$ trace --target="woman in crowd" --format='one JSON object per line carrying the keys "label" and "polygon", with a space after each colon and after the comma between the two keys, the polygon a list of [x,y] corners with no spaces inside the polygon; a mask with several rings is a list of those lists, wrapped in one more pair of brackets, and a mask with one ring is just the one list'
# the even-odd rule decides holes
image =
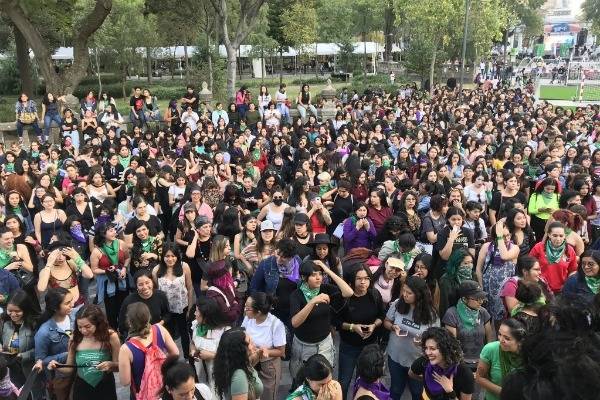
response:
{"label": "woman in crowd", "polygon": [[344,249],[346,254],[351,250],[358,247],[373,248],[376,235],[375,227],[372,220],[367,216],[368,212],[368,208],[366,204],[362,202],[357,202],[354,214],[345,219],[343,227],[343,239]]}
{"label": "woman in crowd", "polygon": [[383,227],[385,222],[392,214],[392,209],[388,206],[387,201],[385,194],[382,190],[371,190],[369,198],[369,203],[367,215],[373,223],[376,232],[379,233]]}
{"label": "woman in crowd", "polygon": [[237,233],[234,238],[233,247],[234,256],[238,261],[238,266],[243,266],[246,272],[249,272],[253,270],[252,266],[242,253],[242,250],[257,240],[257,222],[256,217],[250,214],[242,215],[240,219],[242,228],[241,232]]}
{"label": "woman in crowd", "polygon": [[528,216],[525,211],[525,210],[514,208],[508,211],[505,223],[510,233],[513,243],[517,245],[520,249],[519,256],[527,255],[535,243],[535,237],[533,231],[530,227],[528,221]]}
{"label": "woman in crowd", "polygon": [[567,297],[574,296],[580,297],[584,301],[587,303],[592,303],[593,299],[600,291],[600,251],[596,250],[588,250],[582,254],[579,267],[576,274],[570,275],[564,285],[562,291],[562,295]]}
{"label": "woman in crowd", "polygon": [[487,293],[487,308],[495,322],[504,319],[504,308],[500,294],[504,282],[515,274],[515,266],[520,250],[511,240],[509,229],[504,224],[506,218],[498,219],[493,233],[495,237],[492,241],[486,243],[481,247],[476,267],[476,275],[479,283]]}
{"label": "woman in crowd", "polygon": [[402,293],[400,298],[391,303],[384,321],[384,326],[390,333],[387,347],[388,363],[391,379],[391,385],[390,390],[392,399],[400,400],[407,385],[413,400],[420,400],[423,386],[419,381],[409,377],[409,369],[413,362],[419,357],[421,342],[421,336],[429,327],[439,326],[440,321],[432,303],[431,297],[426,283],[423,279],[413,276],[407,278],[406,283],[402,288]]}
{"label": "woman in crowd", "polygon": [[124,300],[120,308],[118,320],[119,326],[119,331],[121,336],[125,337],[127,333],[127,318],[128,308],[131,304],[140,302],[145,304],[149,310],[150,314],[150,320],[151,324],[159,324],[166,327],[170,322],[169,302],[164,292],[156,289],[154,283],[151,271],[141,270],[136,272],[133,278],[136,290],[128,295]]}
{"label": "woman in crowd", "polygon": [[400,296],[400,290],[406,279],[407,275],[402,260],[394,257],[388,257],[387,259],[382,261],[381,266],[373,274],[372,283],[373,281],[373,288],[379,292],[382,298],[384,305],[387,309],[388,305]]}
{"label": "woman in crowd", "polygon": [[314,239],[309,217],[303,213],[295,213],[292,220],[293,226],[293,233],[285,236],[281,229],[276,236],[282,239],[291,237],[291,239],[295,242],[297,255],[302,259],[304,259],[310,255],[313,250],[310,245],[310,244]]}
{"label": "woman in crowd", "polygon": [[460,248],[452,253],[446,266],[446,271],[440,280],[440,305],[439,309],[440,315],[444,315],[449,308],[457,304],[459,299],[458,288],[464,280],[474,280],[474,265],[472,255],[464,248]]}
{"label": "woman in crowd", "polygon": [[206,216],[198,216],[193,223],[193,227],[182,236],[182,241],[189,243],[184,248],[186,257],[182,259],[187,262],[191,270],[192,282],[196,296],[199,297],[201,290],[205,290],[205,288],[201,288],[203,279],[206,281],[205,271],[208,269],[208,264],[210,260],[212,244],[212,239],[211,235],[212,225]]}
{"label": "woman in crowd", "polygon": [[384,366],[385,368],[385,356],[377,344],[371,344],[364,347],[356,361],[357,377],[354,383],[352,399],[366,398],[380,400],[390,400],[390,392],[384,385],[382,381],[385,375]]}
{"label": "woman in crowd", "polygon": [[237,321],[241,314],[241,308],[239,300],[236,296],[236,287],[231,272],[231,268],[229,262],[223,259],[212,262],[208,270],[208,285],[206,295],[207,297],[215,299],[219,306],[227,323],[233,324]]}
{"label": "woman in crowd", "polygon": [[191,278],[191,272],[188,264],[182,261],[180,252],[174,244],[169,244],[164,248],[161,261],[152,271],[154,283],[158,289],[166,294],[169,303],[170,319],[170,324],[165,326],[174,339],[180,338],[182,349],[185,355],[189,354],[189,336],[187,326],[187,309],[193,305],[193,290]]}
{"label": "woman in crowd", "polygon": [[529,215],[531,216],[531,226],[537,238],[542,238],[544,235],[547,222],[553,212],[559,209],[559,191],[556,180],[552,178],[546,178],[536,187],[535,191],[529,199],[528,208]]}
{"label": "woman in crowd", "polygon": [[418,197],[418,193],[410,190],[403,193],[399,201],[399,205],[397,214],[401,216],[411,232],[416,237],[418,237],[420,233],[421,223],[421,219],[417,212]]}
{"label": "woman in crowd", "polygon": [[49,194],[47,194],[42,197],[43,210],[34,216],[33,222],[37,241],[46,249],[52,240],[56,240],[57,233],[61,231],[64,223],[67,217],[63,210],[55,208],[56,202],[53,196]]}
{"label": "woman in crowd", "polygon": [[314,354],[308,358],[294,379],[301,384],[287,396],[286,400],[312,400],[321,399],[342,400],[342,391],[339,383],[333,379],[333,368],[327,358],[321,354]]}
{"label": "woman in crowd", "polygon": [[162,232],[158,235],[152,235],[150,224],[146,221],[141,220],[136,223],[132,245],[131,253],[132,265],[131,272],[134,273],[140,270],[147,270],[151,271],[155,266],[159,264],[163,251]]}
{"label": "woman in crowd", "polygon": [[341,261],[336,254],[338,253],[337,248],[332,242],[329,236],[325,233],[319,233],[314,235],[313,241],[309,243],[312,250],[311,254],[306,258],[307,260],[320,261],[326,265],[338,275],[342,276],[342,268]]}
{"label": "woman in crowd", "polygon": [[[318,353],[324,355],[331,363],[335,362],[335,352],[330,329],[333,311],[340,310],[343,305],[343,299],[353,295],[353,290],[345,281],[322,262],[318,261],[304,261],[300,267],[300,276],[302,280],[298,288],[291,294],[290,303],[291,324],[294,329],[294,336],[292,346],[292,357],[290,361],[290,371],[293,377],[297,374],[303,362],[312,355]],[[325,273],[334,284],[322,283]]]}
{"label": "woman in crowd", "polygon": [[[35,349],[34,337],[39,315],[35,309],[29,294],[22,290],[17,290],[11,295],[6,306],[6,311],[0,318],[0,337],[2,341],[2,351],[6,357],[13,359],[8,366],[12,381],[16,386],[21,387],[24,383],[35,362]],[[34,387],[34,395],[36,399],[41,397],[41,386],[39,381]]]}
{"label": "woman in crowd", "polygon": [[259,355],[250,335],[246,333],[245,328],[234,328],[226,331],[222,336],[217,351],[214,362],[214,368],[215,390],[218,397],[227,400],[244,400],[259,399],[263,391],[263,385],[257,372],[252,365]]}
{"label": "woman in crowd", "polygon": [[193,359],[197,375],[199,382],[207,384],[214,391],[213,363],[220,339],[224,332],[231,328],[223,316],[219,304],[214,299],[204,296],[197,299],[195,309],[195,318],[191,325],[192,331],[189,357]]}
{"label": "woman in crowd", "polygon": [[278,188],[275,188],[272,193],[268,202],[261,207],[261,210],[257,217],[258,222],[262,222],[263,220],[271,222],[274,230],[280,230],[283,219],[283,215],[285,210],[289,205],[283,202],[283,191]]}
{"label": "woman in crowd", "polygon": [[451,399],[470,400],[474,390],[474,379],[472,370],[465,364],[460,344],[456,338],[443,328],[433,327],[423,333],[420,345],[424,355],[415,360],[411,366],[409,376],[423,381],[424,395],[431,399]]}
{"label": "woman in crowd", "polygon": [[273,301],[273,297],[263,292],[257,292],[249,296],[245,304],[245,317],[242,323],[242,327],[246,329],[246,333],[252,338],[258,350],[259,357],[257,367],[259,376],[263,385],[263,391],[261,396],[261,400],[274,400],[278,399],[277,393],[281,379],[281,358],[285,356],[286,340],[286,332],[284,324],[270,312],[272,308]]}
{"label": "woman in crowd", "polygon": [[539,262],[542,276],[548,284],[551,291],[556,294],[560,292],[569,275],[574,274],[577,270],[577,257],[574,248],[566,242],[565,227],[559,222],[551,222],[547,228],[547,239],[536,244],[531,250],[530,255],[536,258]]}
{"label": "woman in crowd", "polygon": [[115,380],[113,372],[117,371],[120,343],[118,334],[109,328],[105,315],[99,306],[92,304],[83,307],[76,313],[75,324],[67,355],[66,364],[82,366],[75,370],[68,368],[61,368],[56,360],[51,361],[48,366],[49,370],[56,369],[67,375],[75,374],[72,390],[73,394],[73,400],[96,399],[106,399],[113,400],[117,399]]}
{"label": "woman in crowd", "polygon": [[438,269],[438,273],[442,271],[453,252],[459,248],[463,248],[467,249],[470,255],[474,257],[475,251],[475,245],[473,233],[470,229],[464,226],[464,219],[465,215],[462,209],[455,207],[450,207],[446,213],[447,224],[438,234],[436,244],[434,247],[435,256],[439,255]]}
{"label": "woman in crowd", "polygon": [[109,325],[112,329],[117,330],[119,326],[118,316],[121,306],[129,291],[128,278],[128,268],[131,260],[130,255],[127,249],[125,242],[117,238],[117,232],[115,226],[109,223],[101,225],[95,232],[94,241],[94,246],[90,258],[90,266],[96,278],[97,284],[97,304],[105,303],[106,314]]}
{"label": "woman in crowd", "polygon": [[66,213],[70,216],[75,216],[80,218],[84,230],[89,231],[94,224],[94,217],[93,206],[91,202],[89,201],[88,194],[84,188],[76,188],[72,193],[72,197],[74,201],[70,202],[66,209]]}
{"label": "woman in crowd", "polygon": [[[45,298],[45,309],[38,322],[39,324],[34,338],[35,344],[35,359],[37,360],[33,368],[39,371],[47,367],[51,361],[55,361],[59,363],[65,363],[67,358],[69,340],[72,333],[75,321],[71,314],[74,297],[66,288],[58,287],[47,292]],[[56,376],[51,379],[54,394],[58,400],[68,400],[70,391],[69,378],[57,370]]]}
{"label": "woman in crowd", "polygon": [[495,334],[490,315],[482,305],[486,297],[486,293],[482,291],[481,287],[477,282],[470,280],[465,280],[460,285],[458,289],[459,301],[447,310],[442,320],[445,327],[452,335],[458,339],[463,353],[464,361],[471,370],[475,372],[481,351],[484,345],[495,340]]}
{"label": "woman in crowd", "polygon": [[352,289],[355,294],[347,299],[341,311],[337,313],[338,327],[340,334],[339,359],[339,373],[338,377],[345,399],[347,394],[358,358],[361,352],[367,345],[378,342],[385,314],[385,310],[381,294],[371,286],[371,271],[361,263],[344,272],[344,279]]}
{"label": "woman in crowd", "polygon": [[148,229],[148,232],[151,237],[157,237],[162,239],[164,235],[162,231],[162,226],[159,219],[156,215],[151,215],[148,211],[149,205],[145,199],[141,196],[137,196],[132,199],[132,204],[134,211],[134,215],[126,224],[124,232],[124,239],[129,248],[133,248],[134,235],[141,221],[145,222]]}
{"label": "woman in crowd", "polygon": [[526,333],[525,326],[519,321],[515,319],[508,319],[503,321],[500,325],[498,333],[498,341],[489,342],[482,349],[476,375],[476,382],[486,391],[485,400],[498,400],[502,390],[502,381],[510,372],[520,368],[522,362],[520,354],[521,346]]}
{"label": "woman in crowd", "polygon": [[118,362],[119,378],[121,385],[130,387],[131,397],[140,399],[151,394],[149,393],[140,393],[140,390],[145,389],[149,382],[142,382],[148,352],[148,348],[157,348],[156,351],[161,351],[167,356],[179,356],[179,351],[168,330],[159,323],[152,323],[151,311],[147,305],[141,302],[134,302],[126,309],[126,317],[128,329],[127,340],[124,344],[120,346],[118,357]]}
{"label": "woman in crowd", "polygon": [[38,122],[37,107],[35,101],[29,99],[28,95],[22,92],[15,105],[15,116],[17,132],[19,139],[19,144],[23,144],[23,128],[28,126],[32,128],[40,143],[45,142],[44,138],[42,136],[42,131],[39,126]]}
{"label": "woman in crowd", "polygon": [[250,277],[254,273],[259,263],[272,255],[275,250],[276,243],[275,236],[275,228],[271,221],[266,220],[260,223],[260,234],[256,236],[256,240],[252,243],[251,243],[242,250],[242,255],[250,264],[251,268],[249,272]]}
{"label": "woman in crowd", "polygon": [[195,382],[195,376],[194,371],[188,363],[179,360],[177,356],[169,356],[164,362],[161,367],[163,386],[160,395],[160,400],[182,400],[191,398],[195,400],[212,400],[212,394],[210,389],[207,385]]}
{"label": "woman in crowd", "polygon": [[407,276],[416,276],[426,281],[428,286],[435,309],[439,311],[440,299],[440,292],[439,285],[432,272],[432,256],[426,253],[420,253],[415,258],[411,268],[407,272]]}
{"label": "woman in crowd", "polygon": [[527,255],[518,257],[516,268],[516,276],[510,278],[506,280],[500,293],[500,297],[502,298],[506,311],[506,315],[511,315],[514,308],[518,305],[518,301],[516,298],[516,290],[520,281],[539,285],[545,298],[549,300],[553,298],[553,295],[548,286],[541,273],[541,269],[539,261],[535,258],[529,255]]}
{"label": "woman in crowd", "polygon": [[526,204],[527,199],[523,193],[519,191],[519,184],[518,179],[512,172],[506,171],[504,173],[498,175],[503,176],[504,188],[493,193],[489,208],[489,221],[491,225],[495,224],[497,220],[506,216],[508,209],[506,209],[506,202],[512,199],[516,200],[522,204]]}

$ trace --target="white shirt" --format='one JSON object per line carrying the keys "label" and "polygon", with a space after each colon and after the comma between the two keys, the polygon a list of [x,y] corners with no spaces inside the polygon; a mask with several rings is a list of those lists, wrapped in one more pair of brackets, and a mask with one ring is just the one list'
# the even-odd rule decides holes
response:
{"label": "white shirt", "polygon": [[197,130],[197,123],[200,119],[197,113],[193,111],[190,112],[186,111],[181,116],[181,121],[182,123],[186,123],[190,128],[193,131]]}
{"label": "white shirt", "polygon": [[256,319],[250,319],[247,317],[244,318],[242,325],[255,343],[257,347],[265,347],[269,349],[286,345],[286,332],[284,324],[276,317],[269,312],[266,319],[262,323],[257,324]]}

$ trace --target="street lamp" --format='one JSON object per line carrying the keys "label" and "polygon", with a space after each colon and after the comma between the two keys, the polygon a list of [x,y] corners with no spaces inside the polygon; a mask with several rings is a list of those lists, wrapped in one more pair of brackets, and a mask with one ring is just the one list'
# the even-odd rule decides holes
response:
{"label": "street lamp", "polygon": [[463,85],[465,65],[466,52],[468,29],[468,20],[470,8],[470,4],[471,0],[465,0],[465,9],[464,26],[464,30],[462,48],[461,66],[460,70],[459,93],[459,101],[462,101],[463,95]]}

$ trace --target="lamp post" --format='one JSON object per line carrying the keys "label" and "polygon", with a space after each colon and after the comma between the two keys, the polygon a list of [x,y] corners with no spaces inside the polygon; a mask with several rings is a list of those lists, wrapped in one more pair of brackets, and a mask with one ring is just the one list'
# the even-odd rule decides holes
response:
{"label": "lamp post", "polygon": [[462,101],[463,95],[463,85],[465,65],[466,53],[467,40],[468,32],[468,20],[470,8],[470,4],[471,0],[465,0],[465,9],[464,26],[464,30],[462,48],[461,66],[460,70],[459,93],[459,101]]}

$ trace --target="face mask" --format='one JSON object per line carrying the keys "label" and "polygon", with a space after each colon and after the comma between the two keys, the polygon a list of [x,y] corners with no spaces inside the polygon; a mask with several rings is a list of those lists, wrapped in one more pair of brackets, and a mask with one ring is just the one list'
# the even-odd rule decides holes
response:
{"label": "face mask", "polygon": [[384,160],[382,163],[383,166],[387,168],[390,166],[390,161],[388,160]]}
{"label": "face mask", "polygon": [[276,206],[281,206],[283,202],[283,199],[274,199],[273,202]]}
{"label": "face mask", "polygon": [[70,232],[73,237],[78,241],[84,243],[86,240],[85,236],[82,231],[82,227],[81,225],[77,225],[75,226],[70,228]]}

